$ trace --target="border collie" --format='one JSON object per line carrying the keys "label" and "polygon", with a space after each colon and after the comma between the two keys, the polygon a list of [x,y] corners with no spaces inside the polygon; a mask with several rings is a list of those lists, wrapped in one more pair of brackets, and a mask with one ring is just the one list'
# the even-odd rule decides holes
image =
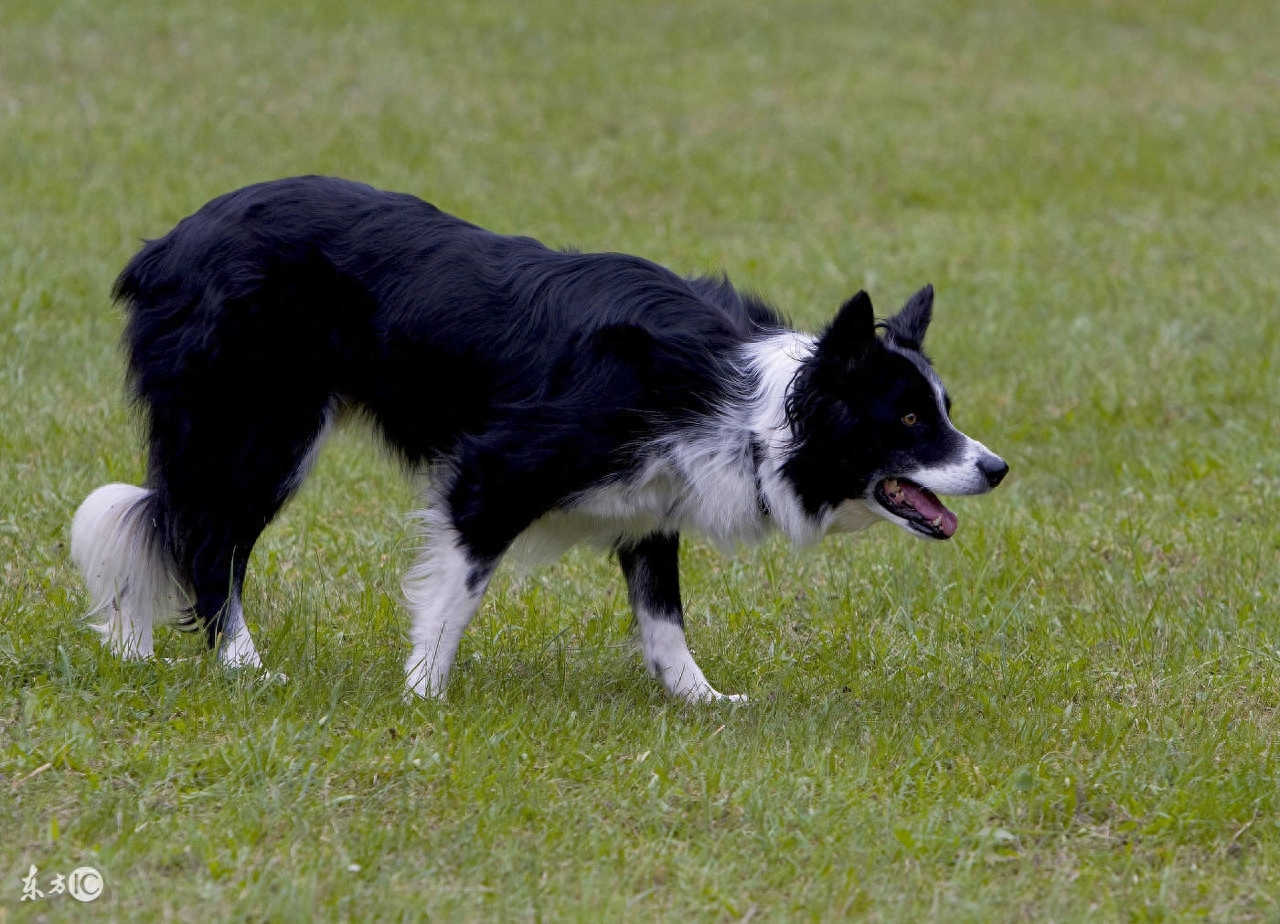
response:
{"label": "border collie", "polygon": [[406,686],[417,696],[441,696],[460,641],[500,560],[509,550],[554,554],[581,540],[612,547],[624,573],[646,667],[674,697],[695,701],[720,699],[686,647],[678,573],[678,536],[688,529],[728,548],[777,529],[801,545],[885,519],[921,537],[948,539],[958,522],[937,496],[983,494],[1004,479],[1008,465],[950,423],[950,398],[922,349],[934,295],[927,285],[889,319],[877,323],[869,296],[858,291],[819,336],[794,332],[774,308],[719,277],[685,278],[636,256],[555,251],[532,239],[492,234],[415,198],[333,178],[301,177],[253,185],[216,199],[140,250],[118,277],[113,295],[128,308],[124,335],[131,391],[145,419],[148,465],[145,487],[111,483],[93,492],[74,515],[70,552],[86,579],[105,644],[127,659],[153,656],[153,624],[203,629],[222,665],[261,667],[241,606],[246,567],[258,536],[302,483],[332,425],[346,413],[364,414],[407,466],[427,476],[422,505],[423,546],[402,587],[411,622]]}

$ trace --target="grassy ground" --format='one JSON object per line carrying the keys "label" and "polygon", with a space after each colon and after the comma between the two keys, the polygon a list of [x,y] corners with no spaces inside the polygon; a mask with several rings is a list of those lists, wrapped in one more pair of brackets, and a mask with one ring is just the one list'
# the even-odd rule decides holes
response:
{"label": "grassy ground", "polygon": [[[1274,752],[1280,699],[1280,450],[1280,7],[1240,1],[848,4],[807,2],[417,4],[8,0],[0,13],[0,906],[0,920],[238,920],[832,920],[1264,920],[1280,916],[1280,766]],[[524,579],[504,574],[465,641],[447,704],[403,705],[397,576],[412,556],[410,486],[354,432],[331,443],[313,480],[257,547],[247,595],[251,623],[267,661],[293,678],[285,687],[221,674],[205,659],[141,666],[114,662],[77,623],[86,600],[65,554],[70,514],[95,485],[143,477],[137,434],[120,396],[119,319],[105,293],[140,237],[157,235],[213,195],[250,181],[296,172],[331,172],[417,193],[481,224],[563,245],[637,252],[688,272],[720,267],[815,327],[854,289],[867,285],[885,312],[927,280],[940,292],[931,345],[963,427],[1007,457],[1015,474],[992,497],[956,501],[962,528],[949,545],[924,544],[886,527],[799,556],[776,543],[726,559],[688,540],[685,577],[692,640],[713,684],[754,697],[748,708],[687,708],[663,699],[627,645],[625,595],[614,564],[586,551]],[[92,907],[61,897],[19,902],[31,864],[43,880],[85,864],[104,872],[107,895]],[[161,655],[198,656],[194,638],[162,635]]]}

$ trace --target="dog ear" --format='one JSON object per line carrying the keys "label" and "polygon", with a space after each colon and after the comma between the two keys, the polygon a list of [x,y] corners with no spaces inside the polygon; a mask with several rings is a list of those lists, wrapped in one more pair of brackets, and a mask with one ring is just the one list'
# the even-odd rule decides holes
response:
{"label": "dog ear", "polygon": [[926,285],[911,297],[899,312],[887,320],[886,326],[897,342],[905,347],[918,350],[922,347],[924,337],[931,319],[934,291],[932,285]]}
{"label": "dog ear", "polygon": [[817,351],[820,356],[853,365],[864,359],[876,343],[874,310],[870,299],[865,291],[860,290],[842,306],[819,340]]}

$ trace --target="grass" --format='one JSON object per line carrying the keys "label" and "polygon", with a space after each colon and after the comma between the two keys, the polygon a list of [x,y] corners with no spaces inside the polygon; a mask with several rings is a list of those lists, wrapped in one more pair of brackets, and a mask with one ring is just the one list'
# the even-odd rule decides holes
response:
{"label": "grass", "polygon": [[[1280,548],[1273,520],[1280,500],[1280,10],[1268,4],[1201,2],[698,3],[342,4],[11,1],[0,17],[0,761],[0,920],[417,920],[1092,920],[1273,920],[1279,912]],[[688,708],[663,699],[627,644],[625,594],[614,564],[588,551],[527,577],[504,573],[465,640],[447,703],[403,704],[397,577],[411,559],[411,486],[355,432],[328,446],[314,479],[258,545],[246,594],[251,624],[268,663],[293,678],[284,686],[219,673],[189,636],[159,637],[164,663],[126,666],[105,655],[77,620],[86,600],[65,553],[70,514],[94,486],[144,475],[137,430],[120,395],[119,316],[106,301],[111,279],[143,236],[155,236],[212,196],[246,182],[296,172],[331,172],[417,193],[482,225],[563,245],[636,252],[690,273],[720,266],[814,328],[860,285],[887,311],[927,280],[940,292],[930,347],[956,398],[958,422],[1012,462],[1012,478],[991,497],[956,501],[961,531],[949,545],[927,545],[886,527],[800,555],[774,543],[727,558],[686,540],[685,581],[693,643],[713,684],[754,698],[747,708]],[[19,902],[30,865],[46,878],[88,864],[103,870],[108,892],[92,907],[61,897]]]}

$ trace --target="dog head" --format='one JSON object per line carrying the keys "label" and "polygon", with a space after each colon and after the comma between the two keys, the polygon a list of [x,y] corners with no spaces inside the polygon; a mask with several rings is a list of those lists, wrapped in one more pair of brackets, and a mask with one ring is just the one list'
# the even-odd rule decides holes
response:
{"label": "dog head", "polygon": [[793,437],[789,454],[782,467],[809,514],[816,517],[853,502],[915,534],[934,539],[947,539],[956,532],[957,518],[937,496],[987,493],[1001,482],[1009,470],[1006,463],[980,443],[960,432],[950,421],[950,397],[921,347],[932,315],[933,289],[928,285],[915,294],[895,316],[877,324],[869,296],[861,290],[842,307],[801,366],[789,391],[786,410]]}

